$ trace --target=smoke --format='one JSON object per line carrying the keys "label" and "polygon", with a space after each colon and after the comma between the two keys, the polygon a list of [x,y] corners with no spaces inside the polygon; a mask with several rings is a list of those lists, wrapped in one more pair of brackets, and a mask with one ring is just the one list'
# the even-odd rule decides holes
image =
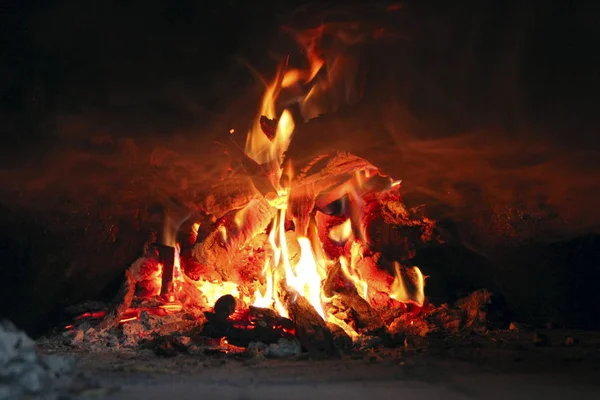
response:
{"label": "smoke", "polygon": [[395,14],[396,29],[402,33],[394,42],[375,41],[361,53],[360,65],[367,78],[361,102],[298,127],[290,152],[291,157],[301,163],[321,153],[336,151],[349,151],[366,158],[403,182],[407,201],[415,205],[424,204],[432,217],[460,224],[459,240],[482,248],[494,243],[513,244],[539,240],[555,240],[599,230],[600,213],[594,203],[599,193],[595,183],[600,175],[597,132],[600,124],[591,107],[600,82],[592,65],[599,66],[600,60],[588,50],[600,43],[597,29],[586,17],[590,11],[585,6],[559,1],[542,8],[536,1],[505,4],[484,1],[446,2],[412,2]]}
{"label": "smoke", "polygon": [[[297,126],[289,154],[298,166],[321,153],[344,150],[363,156],[404,182],[408,202],[426,203],[435,218],[476,221],[484,215],[504,216],[489,231],[510,235],[508,219],[528,220],[526,236],[533,237],[545,229],[570,235],[597,228],[600,218],[592,202],[597,194],[593,184],[599,169],[594,145],[599,125],[591,112],[590,99],[599,84],[593,79],[597,56],[587,49],[597,48],[598,33],[585,5],[559,1],[541,8],[535,0],[501,5],[491,1],[443,2],[430,0],[396,5],[384,2],[361,6],[337,5],[303,7],[276,22],[288,26],[287,32],[264,28],[252,36],[248,18],[233,18],[225,28],[216,23],[202,28],[198,6],[180,12],[151,2],[143,9],[121,5],[118,11],[102,3],[92,12],[69,0],[27,13],[21,24],[32,27],[30,36],[19,39],[29,58],[21,60],[21,65],[37,65],[32,71],[6,64],[10,72],[21,71],[20,112],[2,112],[4,134],[22,146],[3,155],[0,175],[5,183],[3,202],[42,208],[54,203],[135,202],[183,203],[192,210],[232,166],[225,148],[217,144],[233,128],[233,139],[241,143],[258,107],[262,88],[232,56],[242,58],[266,76],[282,57],[271,57],[265,48],[291,53],[298,47],[293,38],[318,27],[336,30],[346,41],[342,58],[330,53],[328,71],[337,73],[318,77],[329,85],[327,114]],[[213,40],[215,31],[224,36],[219,44]],[[102,23],[115,17],[108,30]],[[328,50],[341,49],[332,40]],[[247,12],[265,13],[265,7]],[[77,24],[64,24],[77,16]]]}

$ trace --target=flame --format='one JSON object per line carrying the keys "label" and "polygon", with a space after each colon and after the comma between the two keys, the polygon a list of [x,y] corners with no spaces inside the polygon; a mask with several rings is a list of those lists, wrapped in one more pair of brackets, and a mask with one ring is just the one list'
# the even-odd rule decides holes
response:
{"label": "flame", "polygon": [[235,297],[240,297],[240,293],[238,289],[238,285],[236,283],[228,281],[209,281],[201,279],[197,281],[192,281],[194,285],[203,295],[205,299],[207,304],[212,306],[219,298],[225,295],[229,294]]}
{"label": "flame", "polygon": [[226,227],[223,225],[219,225],[217,229],[218,229],[221,234],[222,239],[224,244],[225,242],[226,244],[228,236]]}
{"label": "flame", "polygon": [[351,219],[347,219],[345,222],[339,225],[332,228],[329,233],[329,238],[336,242],[341,243],[349,239],[352,234],[352,226]]}
{"label": "flame", "polygon": [[297,292],[305,297],[323,319],[325,319],[325,314],[321,300],[321,284],[322,280],[318,270],[317,262],[314,256],[311,243],[309,239],[305,237],[299,237],[298,242],[301,250],[300,259],[293,272],[289,265],[289,261],[286,265],[286,282],[288,286],[294,288]]}
{"label": "flame", "polygon": [[408,268],[400,268],[400,263],[394,262],[395,278],[391,286],[390,298],[403,302],[412,302],[419,306],[422,306],[425,300],[424,289],[424,277],[419,268],[415,266]]}
{"label": "flame", "polygon": [[[285,168],[283,161],[295,129],[292,113],[286,108],[277,116],[276,101],[281,91],[299,84],[311,84],[308,94],[298,100],[303,116],[319,111],[314,109],[321,95],[329,90],[348,60],[336,57],[327,60],[320,55],[318,45],[324,34],[333,32],[335,37],[346,45],[355,44],[363,39],[355,32],[325,25],[303,35],[294,34],[295,38],[305,51],[308,69],[288,68],[289,59],[279,68],[273,81],[266,87],[258,117],[248,134],[245,151],[247,155],[268,169],[271,182],[278,192],[267,198],[270,205],[278,210],[269,235],[271,253],[265,262],[262,273],[265,279],[264,294],[259,288],[254,291],[253,305],[257,307],[269,307],[275,309],[281,316],[289,317],[283,302],[284,294],[291,289],[306,299],[323,319],[339,326],[353,338],[357,335],[353,328],[327,311],[329,300],[323,292],[323,283],[327,275],[327,268],[333,263],[325,257],[322,245],[318,239],[300,236],[294,239],[300,250],[298,260],[293,263],[285,230],[285,221],[293,173],[291,162],[287,162]],[[354,178],[346,190],[350,203],[350,218],[330,230],[329,236],[334,242],[342,243],[352,239],[355,226],[358,237],[353,240],[348,256],[340,256],[339,260],[342,273],[355,287],[362,298],[369,302],[369,284],[361,277],[357,267],[364,252],[362,244],[367,236],[362,222],[364,203],[360,191],[375,173],[370,170],[356,171]],[[413,272],[415,290],[411,291],[398,272],[390,293],[398,299],[407,299],[423,304],[423,281],[418,268]],[[244,224],[245,217],[243,209],[234,217],[238,228]],[[323,80],[316,79],[323,68],[327,68],[327,77]],[[391,181],[391,188],[400,183]],[[272,130],[276,121],[276,130],[274,136]]]}
{"label": "flame", "polygon": [[255,299],[253,305],[260,307],[273,306],[280,315],[288,317],[288,313],[283,304],[282,293],[275,289],[281,287],[294,290],[308,301],[322,318],[326,319],[322,301],[322,286],[323,276],[319,271],[319,263],[315,256],[311,241],[305,237],[297,237],[297,243],[300,249],[300,257],[297,263],[292,265],[288,244],[285,232],[285,223],[286,207],[278,212],[269,236],[269,240],[273,251],[272,258],[267,260],[263,272],[267,282],[267,288],[263,296],[258,289],[255,293]]}
{"label": "flame", "polygon": [[[181,290],[181,286],[184,281],[184,275],[182,271],[181,265],[180,254],[180,246],[178,243],[175,247],[175,256],[173,270],[173,286],[174,294]],[[173,301],[175,300],[170,300]]]}
{"label": "flame", "polygon": [[327,317],[327,321],[336,325],[343,329],[348,336],[354,341],[358,338],[358,333],[349,325],[344,321],[338,318],[330,313],[328,313]]}

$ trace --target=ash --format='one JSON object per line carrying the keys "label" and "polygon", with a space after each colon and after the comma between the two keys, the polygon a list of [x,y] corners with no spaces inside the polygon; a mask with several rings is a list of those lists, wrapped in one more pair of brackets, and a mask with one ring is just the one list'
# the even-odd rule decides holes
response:
{"label": "ash", "polygon": [[17,400],[27,398],[31,398],[48,400],[60,398],[67,390],[71,382],[71,375],[75,366],[75,358],[50,355],[41,355],[37,352],[36,343],[23,332],[18,330],[9,320],[3,320],[0,324],[0,399]]}
{"label": "ash", "polygon": [[[179,355],[207,356],[218,355],[247,359],[255,362],[272,358],[285,358],[300,359],[306,356],[307,350],[301,339],[294,336],[263,339],[250,339],[241,345],[223,333],[215,336],[214,328],[207,320],[183,311],[159,316],[143,310],[137,319],[102,329],[97,321],[86,321],[67,330],[38,340],[38,344],[45,349],[98,353],[148,350],[161,357],[173,357]],[[492,298],[489,292],[482,290],[475,292],[452,305],[426,306],[417,315],[405,312],[397,316],[388,316],[390,322],[387,328],[361,334],[352,339],[336,326],[330,326],[336,352],[328,354],[333,357],[359,352],[367,352],[377,348],[416,347],[428,337],[438,333],[448,337],[456,337],[468,334],[485,334],[490,327],[491,315],[487,312]],[[308,354],[312,357],[318,354]]]}

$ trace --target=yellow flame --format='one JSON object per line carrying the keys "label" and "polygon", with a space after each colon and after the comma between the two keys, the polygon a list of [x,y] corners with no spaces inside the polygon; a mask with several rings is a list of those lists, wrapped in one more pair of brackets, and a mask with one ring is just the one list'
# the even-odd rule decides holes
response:
{"label": "yellow flame", "polygon": [[238,229],[241,229],[244,224],[245,220],[246,221],[248,207],[245,207],[236,212],[234,219],[234,221]]}
{"label": "yellow flame", "polygon": [[424,290],[424,277],[419,268],[415,266],[408,268],[400,268],[400,263],[394,262],[395,278],[391,286],[390,298],[392,298],[402,302],[412,302],[422,307],[425,299]]}
{"label": "yellow flame", "polygon": [[352,233],[352,228],[351,219],[347,219],[345,222],[339,225],[332,228],[329,233],[329,238],[336,242],[340,243],[345,241],[349,239]]}
{"label": "yellow flame", "polygon": [[261,105],[260,111],[251,129],[248,133],[246,142],[245,153],[256,162],[260,164],[264,164],[269,163],[271,154],[270,150],[272,143],[262,130],[260,123],[261,115],[271,120],[276,119],[275,101],[279,93],[281,70],[280,70],[271,84],[267,86]]}
{"label": "yellow flame", "polygon": [[307,237],[296,238],[300,249],[300,258],[296,264],[292,265],[289,249],[285,232],[285,218],[286,212],[285,207],[277,213],[269,238],[273,252],[271,259],[267,259],[263,273],[266,279],[267,286],[264,296],[258,289],[255,293],[253,305],[260,307],[274,307],[280,315],[288,317],[288,313],[281,298],[281,293],[277,293],[277,288],[281,287],[293,289],[307,300],[324,320],[326,319],[321,299],[322,295],[322,277],[319,271],[319,264],[315,256],[311,242]]}
{"label": "yellow flame", "polygon": [[277,166],[282,164],[284,154],[288,149],[295,126],[292,115],[286,108],[283,112],[278,122],[276,134],[271,146],[269,161],[274,160],[277,162]]}
{"label": "yellow flame", "polygon": [[214,305],[217,300],[224,295],[229,294],[235,297],[240,297],[240,295],[237,284],[228,281],[224,282],[221,281],[217,282],[213,282],[201,279],[197,281],[192,281],[195,287],[202,293],[205,298],[207,305]]}
{"label": "yellow flame", "polygon": [[269,308],[273,308],[283,317],[289,318],[289,314],[279,295],[278,290],[283,282],[282,271],[280,267],[282,250],[277,243],[277,234],[279,226],[275,218],[273,226],[269,234],[269,241],[272,251],[272,256],[265,261],[265,265],[262,272],[266,279],[267,287],[263,296],[257,288],[254,294],[254,300],[253,305],[257,307]]}
{"label": "yellow flame", "polygon": [[173,273],[173,284],[174,292],[176,293],[181,289],[181,285],[184,280],[184,277],[181,266],[180,253],[180,246],[178,242],[175,248],[175,253]]}
{"label": "yellow flame", "polygon": [[225,226],[223,225],[219,225],[217,229],[218,229],[221,234],[223,242],[226,243],[228,238],[227,230]]}
{"label": "yellow flame", "polygon": [[358,338],[358,333],[344,321],[336,317],[330,313],[328,313],[327,317],[327,321],[336,325],[343,329],[348,336],[354,341]]}
{"label": "yellow flame", "polygon": [[267,259],[265,263],[265,267],[263,270],[263,274],[266,279],[266,290],[263,296],[258,288],[254,294],[254,299],[253,306],[257,307],[266,308],[270,308],[274,305],[273,276],[273,272],[270,267],[270,259]]}
{"label": "yellow flame", "polygon": [[325,315],[321,301],[321,278],[318,272],[318,267],[315,259],[310,240],[305,237],[299,237],[298,241],[301,250],[300,259],[295,268],[295,272],[291,270],[286,270],[286,281],[288,285],[296,290],[299,294],[303,295],[314,308],[321,317],[325,320]]}

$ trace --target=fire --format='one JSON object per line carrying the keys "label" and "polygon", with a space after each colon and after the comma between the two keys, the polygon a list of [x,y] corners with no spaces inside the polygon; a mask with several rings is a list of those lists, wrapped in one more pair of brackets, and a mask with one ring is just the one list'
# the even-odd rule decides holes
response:
{"label": "fire", "polygon": [[[258,118],[247,136],[246,154],[260,164],[267,167],[273,186],[277,190],[276,197],[267,199],[278,210],[269,233],[269,241],[272,253],[265,262],[263,273],[266,282],[264,294],[256,289],[252,304],[257,307],[267,307],[275,309],[280,315],[288,317],[288,313],[283,304],[286,293],[290,290],[304,297],[324,320],[338,325],[352,337],[356,337],[356,332],[345,322],[327,311],[330,299],[323,293],[323,284],[329,272],[329,267],[336,261],[325,259],[321,241],[302,236],[300,231],[297,236],[290,236],[300,250],[299,259],[293,263],[289,252],[290,244],[285,228],[293,171],[286,172],[287,181],[281,182],[285,153],[290,143],[295,127],[291,112],[285,108],[280,115],[276,115],[276,101],[281,91],[299,83],[310,84],[325,65],[325,60],[318,55],[316,36],[309,40],[300,40],[304,46],[309,67],[305,70],[288,68],[288,61],[280,68],[275,78],[266,89]],[[351,203],[351,214],[349,218],[329,231],[329,238],[338,244],[352,240],[349,253],[339,257],[340,268],[346,279],[354,285],[358,293],[364,300],[369,301],[369,283],[361,276],[358,265],[365,250],[361,242],[367,236],[361,223],[363,204],[360,190],[375,174],[370,170],[356,171],[354,178],[344,189]],[[398,265],[395,279],[386,295],[399,301],[412,301],[422,305],[424,299],[424,280],[417,267],[402,273]],[[314,85],[299,103],[303,104],[320,89]],[[236,215],[236,224],[241,227],[243,219],[243,210]],[[392,181],[390,188],[399,185],[400,181]],[[274,121],[277,121],[274,137],[272,132]],[[354,226],[360,237],[354,239]],[[409,273],[414,279],[403,279]]]}
{"label": "fire", "polygon": [[[372,166],[355,169],[333,192],[325,194],[322,207],[343,198],[345,211],[332,219],[323,236],[317,229],[314,213],[303,219],[295,215],[294,189],[312,190],[312,186],[298,184],[291,161],[285,157],[296,127],[293,115],[289,107],[279,111],[277,101],[282,91],[303,86],[309,90],[297,100],[304,117],[310,105],[311,113],[316,112],[314,98],[331,87],[319,75],[324,75],[333,82],[342,67],[343,61],[337,57],[325,57],[319,47],[319,39],[335,27],[325,26],[303,35],[297,35],[296,39],[303,48],[307,63],[307,68],[291,68],[289,58],[282,63],[274,78],[266,87],[258,115],[247,135],[245,154],[257,163],[274,190],[268,193],[260,192],[270,208],[267,220],[273,218],[267,231],[261,226],[261,234],[268,234],[268,242],[260,249],[265,256],[262,268],[262,284],[249,287],[233,279],[192,279],[183,272],[179,244],[175,243],[178,224],[172,220],[165,221],[164,243],[175,248],[172,282],[167,293],[160,296],[163,304],[151,309],[129,308],[122,317],[121,322],[138,319],[142,311],[157,313],[180,312],[184,306],[184,293],[189,302],[189,287],[196,291],[192,300],[210,309],[223,295],[231,295],[246,304],[273,310],[282,317],[291,318],[286,304],[294,301],[294,296],[302,296],[323,320],[338,326],[354,339],[358,337],[358,332],[342,313],[336,313],[333,306],[336,294],[326,295],[325,283],[335,270],[346,288],[374,307],[380,304],[375,299],[385,298],[422,306],[425,300],[424,289],[425,279],[418,267],[405,268],[396,262],[394,266],[394,276],[383,270],[372,274],[365,262],[369,249],[364,217],[369,215],[366,206],[365,194],[372,190],[374,178],[378,176],[378,170]],[[229,223],[218,222],[215,231],[217,239],[213,245],[221,249],[238,251],[236,237],[257,219],[249,207],[239,208]],[[165,269],[161,263],[145,259],[131,266],[137,276],[142,275],[142,270],[152,264],[155,270],[144,275],[144,280],[152,283],[146,297],[159,297]],[[354,44],[361,39],[350,31],[338,33],[338,39],[347,44]],[[192,241],[196,242],[200,224],[194,223],[191,230]],[[401,182],[390,179],[385,190],[397,188]],[[337,252],[326,251],[330,240]],[[91,314],[85,318],[97,317]]]}
{"label": "fire", "polygon": [[394,263],[395,273],[395,278],[391,287],[390,297],[401,302],[412,302],[419,306],[423,305],[425,299],[424,294],[424,277],[419,268],[417,267],[401,270],[399,263]]}
{"label": "fire", "polygon": [[207,305],[212,305],[221,297],[228,294],[232,295],[239,298],[240,294],[238,289],[238,285],[232,282],[221,282],[219,281],[213,282],[200,279],[201,280],[196,281],[192,281],[195,287],[201,292],[205,299]]}
{"label": "fire", "polygon": [[368,294],[368,284],[365,280],[361,279],[360,275],[357,270],[357,264],[362,254],[362,247],[358,241],[354,241],[351,246],[350,255],[350,264],[345,257],[341,255],[340,260],[341,270],[346,278],[353,282],[359,294],[364,300],[369,301]]}
{"label": "fire", "polygon": [[336,242],[341,243],[347,240],[351,236],[352,232],[352,227],[351,220],[347,219],[345,222],[340,225],[336,226],[331,229],[329,233],[329,237]]}

